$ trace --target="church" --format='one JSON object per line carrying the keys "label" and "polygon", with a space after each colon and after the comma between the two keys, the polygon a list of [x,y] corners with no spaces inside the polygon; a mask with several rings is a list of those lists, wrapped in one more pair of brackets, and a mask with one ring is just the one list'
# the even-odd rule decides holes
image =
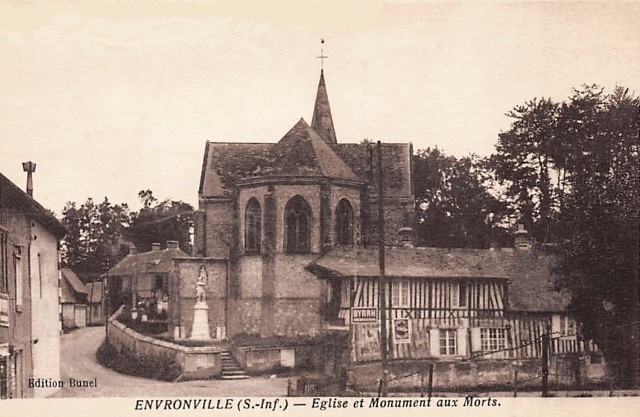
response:
{"label": "church", "polygon": [[[236,333],[285,336],[316,335],[325,328],[323,310],[332,288],[305,267],[332,248],[362,246],[377,242],[376,220],[378,199],[376,183],[377,173],[373,143],[339,143],[334,126],[323,72],[321,72],[310,125],[302,118],[276,143],[207,142],[205,152],[199,189],[199,208],[196,218],[194,256],[228,260],[229,310],[225,333],[231,337]],[[388,244],[399,243],[402,238],[399,230],[410,225],[414,206],[411,169],[412,146],[408,143],[386,143],[382,147],[385,170],[383,195],[386,225],[385,232]]]}

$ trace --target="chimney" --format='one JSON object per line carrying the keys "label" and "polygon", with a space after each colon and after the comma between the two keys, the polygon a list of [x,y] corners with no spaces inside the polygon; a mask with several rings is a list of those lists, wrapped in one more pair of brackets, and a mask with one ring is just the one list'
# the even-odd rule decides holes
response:
{"label": "chimney", "polygon": [[398,233],[400,238],[402,248],[403,247],[413,247],[412,237],[413,233],[413,229],[410,227],[403,227],[399,229]]}
{"label": "chimney", "polygon": [[527,250],[531,248],[531,242],[528,231],[526,229],[524,224],[518,223],[518,228],[514,235],[514,240],[515,248],[518,249]]}
{"label": "chimney", "polygon": [[167,241],[166,242],[166,249],[168,250],[179,249],[179,242],[174,240],[169,240]]}
{"label": "chimney", "polygon": [[133,255],[138,253],[137,247],[133,244],[131,244],[133,243],[129,244],[129,255]]}
{"label": "chimney", "polygon": [[152,252],[159,251],[161,247],[161,244],[159,243],[152,243],[152,248],[151,250]]}
{"label": "chimney", "polygon": [[25,172],[27,172],[27,180],[26,191],[29,196],[33,197],[33,172],[35,172],[36,168],[36,163],[35,163],[31,161],[27,161],[22,163],[24,173]]}

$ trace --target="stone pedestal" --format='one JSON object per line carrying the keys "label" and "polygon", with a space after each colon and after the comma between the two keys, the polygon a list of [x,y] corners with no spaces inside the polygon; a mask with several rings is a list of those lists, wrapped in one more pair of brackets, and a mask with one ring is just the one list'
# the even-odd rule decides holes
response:
{"label": "stone pedestal", "polygon": [[190,339],[195,340],[211,340],[209,328],[208,313],[208,305],[203,301],[197,301],[194,307],[194,317]]}

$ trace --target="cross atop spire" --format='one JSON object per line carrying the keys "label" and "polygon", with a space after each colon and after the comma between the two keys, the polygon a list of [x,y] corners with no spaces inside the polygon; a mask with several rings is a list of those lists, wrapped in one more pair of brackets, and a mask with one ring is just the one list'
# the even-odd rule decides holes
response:
{"label": "cross atop spire", "polygon": [[323,48],[322,45],[323,45],[325,41],[322,37],[321,39],[321,52],[320,56],[319,56],[315,58],[319,58],[321,61],[321,71],[323,71],[323,65],[324,59],[328,58],[328,56],[325,56],[323,52]]}

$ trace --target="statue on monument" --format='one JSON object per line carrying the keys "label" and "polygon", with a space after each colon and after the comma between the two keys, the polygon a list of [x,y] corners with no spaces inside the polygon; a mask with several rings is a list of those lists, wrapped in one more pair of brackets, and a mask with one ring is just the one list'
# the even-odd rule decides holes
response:
{"label": "statue on monument", "polygon": [[196,282],[196,298],[197,302],[205,302],[205,287],[208,280],[205,265],[201,265],[199,275]]}
{"label": "statue on monument", "polygon": [[196,281],[196,302],[193,308],[194,310],[194,316],[192,326],[192,330],[190,338],[194,340],[211,340],[210,333],[208,311],[209,309],[205,300],[205,289],[208,279],[205,265],[202,265],[199,270],[199,274]]}

